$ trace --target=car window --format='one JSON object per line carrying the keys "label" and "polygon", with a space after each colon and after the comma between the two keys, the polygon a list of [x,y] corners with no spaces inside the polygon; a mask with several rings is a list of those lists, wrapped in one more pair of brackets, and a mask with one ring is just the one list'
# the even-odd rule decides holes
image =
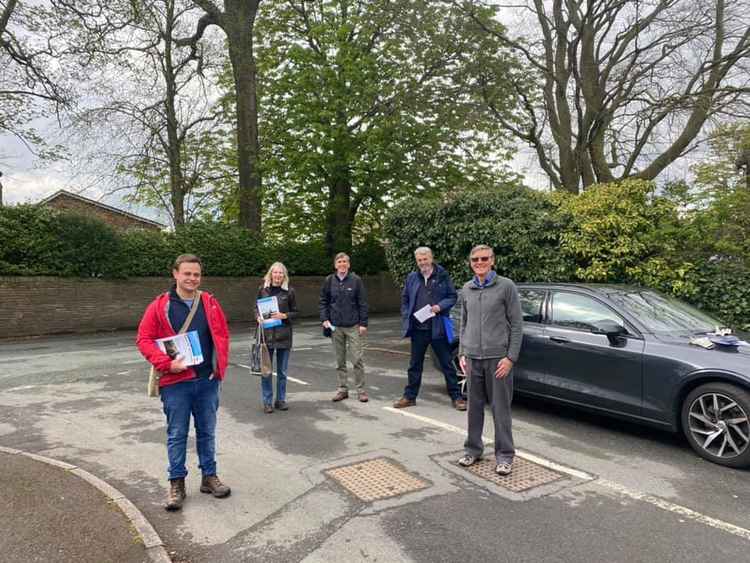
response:
{"label": "car window", "polygon": [[631,314],[651,332],[656,333],[678,333],[699,334],[708,332],[725,325],[722,321],[716,319],[688,304],[650,290],[632,290],[628,291],[614,291],[609,294],[609,298],[619,306]]}
{"label": "car window", "polygon": [[608,307],[592,298],[584,295],[565,292],[555,292],[553,295],[551,320],[554,325],[582,330],[591,331],[600,322],[605,320],[614,321],[622,326],[626,326],[624,320]]}
{"label": "car window", "polygon": [[519,294],[524,322],[529,322],[540,323],[542,319],[542,307],[544,300],[545,292],[540,290],[526,289],[520,289]]}

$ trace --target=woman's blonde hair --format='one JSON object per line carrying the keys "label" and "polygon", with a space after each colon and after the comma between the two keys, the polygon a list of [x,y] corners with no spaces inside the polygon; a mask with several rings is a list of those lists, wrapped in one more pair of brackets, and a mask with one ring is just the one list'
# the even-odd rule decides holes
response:
{"label": "woman's blonde hair", "polygon": [[289,280],[288,271],[286,267],[283,263],[279,262],[274,262],[270,267],[264,277],[264,287],[270,287],[272,283],[271,280],[272,271],[276,268],[283,270],[284,277],[282,281],[281,288],[288,291],[289,285]]}

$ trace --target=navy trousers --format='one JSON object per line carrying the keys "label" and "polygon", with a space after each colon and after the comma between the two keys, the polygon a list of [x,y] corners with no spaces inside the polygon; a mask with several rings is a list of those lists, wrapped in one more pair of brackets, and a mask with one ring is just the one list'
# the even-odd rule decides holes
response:
{"label": "navy trousers", "polygon": [[415,400],[420,390],[423,370],[424,358],[428,347],[431,346],[446,380],[446,385],[449,396],[454,400],[462,398],[456,371],[452,361],[450,346],[446,338],[432,339],[431,330],[413,330],[411,336],[411,354],[408,372],[408,383],[404,390],[404,397],[410,400]]}

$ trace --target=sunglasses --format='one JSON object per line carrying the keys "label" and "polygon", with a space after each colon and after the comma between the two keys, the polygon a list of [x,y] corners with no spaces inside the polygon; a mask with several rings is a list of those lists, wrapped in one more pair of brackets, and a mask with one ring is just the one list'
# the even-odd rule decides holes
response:
{"label": "sunglasses", "polygon": [[470,258],[471,262],[479,262],[479,261],[483,262],[487,262],[492,258],[489,256],[476,256]]}

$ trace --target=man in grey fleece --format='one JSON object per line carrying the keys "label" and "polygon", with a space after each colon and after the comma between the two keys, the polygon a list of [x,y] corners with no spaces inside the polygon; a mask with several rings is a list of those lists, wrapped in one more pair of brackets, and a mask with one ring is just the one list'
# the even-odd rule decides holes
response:
{"label": "man in grey fleece", "polygon": [[500,276],[492,269],[494,265],[494,250],[486,245],[477,245],[470,252],[470,265],[475,275],[462,289],[460,301],[461,318],[459,332],[460,337],[459,358],[461,368],[468,378],[468,436],[464,444],[465,455],[457,461],[461,466],[471,466],[481,458],[484,447],[482,439],[485,404],[490,403],[493,414],[495,436],[494,447],[497,475],[510,475],[515,452],[512,435],[511,405],[513,392],[513,378],[512,369],[518,358],[522,342],[522,312],[517,288],[511,280]]}

